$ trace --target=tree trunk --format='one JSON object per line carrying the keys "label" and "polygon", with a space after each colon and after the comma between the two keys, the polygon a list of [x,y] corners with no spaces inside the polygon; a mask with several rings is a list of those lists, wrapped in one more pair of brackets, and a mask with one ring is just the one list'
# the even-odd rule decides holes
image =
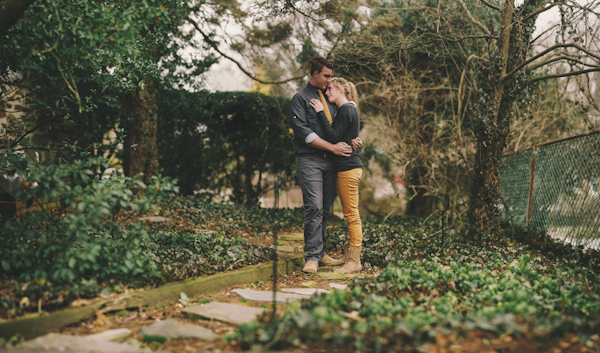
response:
{"label": "tree trunk", "polygon": [[157,130],[157,103],[156,88],[154,82],[150,79],[146,79],[144,87],[127,99],[125,103],[125,109],[129,117],[129,121],[126,128],[125,149],[123,161],[123,167],[125,175],[131,177],[143,172],[143,179],[146,184],[151,183],[151,177],[158,174],[159,170],[157,144],[156,138]]}
{"label": "tree trunk", "polygon": [[[513,1],[507,1],[503,10],[502,24],[495,54],[491,61],[492,70],[488,92],[485,96],[489,98],[484,116],[476,121],[477,150],[471,194],[469,218],[471,226],[471,235],[480,236],[484,234],[495,236],[499,235],[501,231],[501,214],[497,206],[501,197],[498,172],[498,166],[501,159],[506,145],[513,113],[512,108],[517,97],[525,91],[524,80],[524,72],[507,78],[507,71],[526,59],[536,16],[526,21],[521,21],[528,13],[521,13],[513,22],[513,16],[515,12]],[[526,8],[540,2],[538,0],[528,1],[520,7]]]}
{"label": "tree trunk", "polygon": [[420,216],[428,216],[435,211],[435,203],[436,199],[430,195],[426,195],[429,189],[431,173],[431,152],[434,132],[431,123],[435,116],[436,112],[436,101],[426,96],[421,98],[424,100],[423,107],[423,112],[417,122],[418,134],[415,145],[416,156],[411,171],[409,179],[410,185],[408,190],[412,190],[412,194],[407,206],[406,214]]}

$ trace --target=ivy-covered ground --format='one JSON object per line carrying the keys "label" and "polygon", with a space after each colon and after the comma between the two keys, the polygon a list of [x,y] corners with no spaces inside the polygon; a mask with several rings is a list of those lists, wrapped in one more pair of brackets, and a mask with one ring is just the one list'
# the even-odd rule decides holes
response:
{"label": "ivy-covered ground", "polygon": [[[2,263],[0,274],[0,320],[40,311],[52,311],[99,296],[104,297],[155,286],[170,282],[232,270],[271,260],[273,255],[269,234],[272,228],[272,212],[262,208],[207,203],[191,199],[172,197],[167,199],[152,213],[138,214],[121,210],[115,227],[121,227],[122,231],[112,236],[99,232],[90,231],[85,241],[69,244],[62,239],[33,232],[26,232],[16,235],[10,233],[18,222],[14,220],[4,220],[4,224],[0,224],[0,259]],[[276,218],[280,227],[292,231],[300,229],[303,217],[302,210],[292,211],[277,211]],[[137,222],[141,216],[161,216],[172,220],[164,223]]]}
{"label": "ivy-covered ground", "polygon": [[[600,352],[600,254],[596,251],[569,248],[553,243],[539,234],[507,228],[503,239],[470,239],[459,231],[446,229],[446,241],[442,249],[439,223],[433,216],[426,220],[412,217],[368,217],[363,223],[365,239],[362,257],[366,273],[379,275],[350,281],[350,291],[338,291],[281,307],[275,320],[268,314],[257,322],[237,328],[225,325],[216,331],[226,333],[224,341],[209,343],[213,349],[240,350],[252,348],[283,349],[291,352],[336,351],[511,352],[534,351]],[[273,225],[277,224],[280,231],[288,233],[302,231],[303,210],[269,210],[240,206],[211,204],[188,198],[169,198],[153,214],[171,218],[172,222],[147,224],[142,227],[149,237],[140,243],[140,250],[148,260],[147,281],[131,281],[125,276],[114,276],[103,282],[98,280],[94,291],[87,292],[88,297],[113,294],[182,279],[230,270],[270,259]],[[85,296],[82,292],[73,296],[70,287],[48,281],[42,284],[13,278],[8,281],[2,280],[3,315],[37,310],[37,298],[44,298],[44,309],[58,308]],[[78,334],[92,333],[105,328],[125,327],[135,328],[157,319],[172,317],[187,321],[178,310],[186,303],[174,303],[141,312],[121,312],[93,319],[63,331]],[[328,231],[330,253],[336,253],[345,241],[346,228],[343,220],[333,218]],[[159,346],[147,344],[150,348],[178,351],[207,349],[207,343],[173,340]],[[300,282],[315,281],[317,286],[328,289],[328,283],[297,271],[293,275],[281,278],[281,286],[298,286]],[[188,303],[241,300],[228,295],[230,288],[221,292],[190,298]],[[246,286],[266,290],[271,289],[270,283],[254,283]],[[137,224],[135,218],[121,217],[125,226]],[[30,302],[22,304],[26,296]]]}
{"label": "ivy-covered ground", "polygon": [[[504,239],[469,239],[453,232],[442,249],[437,223],[406,217],[392,217],[388,219],[372,218],[364,222],[364,245],[363,260],[367,266],[385,268],[378,277],[352,280],[349,290],[314,296],[310,300],[290,306],[285,314],[275,319],[268,315],[258,322],[244,325],[226,339],[244,348],[258,346],[276,348],[312,343],[358,351],[449,351],[460,346],[474,334],[487,340],[500,338],[530,341],[532,346],[570,334],[577,338],[579,352],[600,351],[600,254],[596,251],[568,248],[550,242],[541,235],[507,228]],[[341,244],[344,240],[344,225],[334,226],[331,232],[334,244]],[[541,344],[543,351],[549,346]]]}

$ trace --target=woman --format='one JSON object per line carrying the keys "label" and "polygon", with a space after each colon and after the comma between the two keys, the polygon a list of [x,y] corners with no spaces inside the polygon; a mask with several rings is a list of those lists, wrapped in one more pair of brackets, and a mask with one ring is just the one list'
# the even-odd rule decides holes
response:
{"label": "woman", "polygon": [[[352,273],[362,270],[360,259],[362,240],[362,226],[358,208],[359,200],[359,183],[362,176],[363,167],[357,151],[353,150],[351,156],[347,157],[334,155],[334,166],[337,173],[337,180],[338,192],[341,200],[343,211],[348,227],[348,242],[344,247],[344,263],[343,267],[334,271],[340,273]],[[312,99],[310,105],[314,108],[326,134],[325,139],[333,144],[343,141],[352,146],[351,140],[357,137],[360,124],[359,115],[357,107],[357,95],[355,85],[342,78],[333,78],[328,86],[326,94],[330,103],[335,104],[338,108],[332,125],[330,124],[324,111],[324,107],[320,100]]]}

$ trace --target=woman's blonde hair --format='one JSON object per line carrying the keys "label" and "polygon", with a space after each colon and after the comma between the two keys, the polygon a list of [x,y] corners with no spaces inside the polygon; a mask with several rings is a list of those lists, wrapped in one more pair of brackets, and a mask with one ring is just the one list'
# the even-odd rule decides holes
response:
{"label": "woman's blonde hair", "polygon": [[352,83],[342,78],[336,77],[334,77],[331,81],[336,87],[344,92],[345,96],[348,100],[349,101],[353,101],[356,105],[358,109],[358,97],[355,85]]}

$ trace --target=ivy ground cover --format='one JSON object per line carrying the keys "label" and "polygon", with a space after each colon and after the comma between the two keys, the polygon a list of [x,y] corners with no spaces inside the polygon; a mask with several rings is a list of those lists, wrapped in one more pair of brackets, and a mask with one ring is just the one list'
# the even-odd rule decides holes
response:
{"label": "ivy ground cover", "polygon": [[[458,234],[453,234],[442,249],[437,224],[412,218],[398,217],[386,220],[374,218],[364,223],[365,235],[363,259],[367,266],[384,268],[379,276],[367,279],[354,279],[348,290],[313,296],[310,300],[289,306],[286,313],[275,318],[267,314],[258,322],[241,326],[228,340],[242,348],[263,347],[267,348],[317,344],[335,347],[347,347],[347,351],[451,351],[452,345],[474,332],[495,337],[512,337],[540,342],[567,334],[576,334],[583,351],[595,352],[600,349],[600,309],[599,252],[584,252],[549,243],[542,247],[543,236],[516,230],[507,230],[505,239],[466,239]],[[341,225],[332,229],[334,244],[344,242],[345,227]]]}
{"label": "ivy ground cover", "polygon": [[[127,183],[100,181],[101,185],[92,184],[92,189],[100,190],[88,198],[77,198],[78,203],[90,201],[88,205],[75,212],[70,209],[61,214],[36,211],[21,218],[0,220],[0,319],[6,319],[41,310],[50,311],[66,306],[76,300],[112,295],[180,280],[232,270],[272,260],[272,249],[255,240],[267,237],[274,221],[287,230],[297,230],[302,224],[302,211],[280,211],[275,214],[261,208],[207,203],[190,198],[168,197],[155,204],[143,197],[143,190],[134,195],[126,191]],[[136,221],[147,214],[168,217],[170,222],[150,224]],[[102,214],[101,209],[112,209],[116,205],[124,206],[114,214]],[[74,199],[81,194],[78,190]],[[87,218],[97,220],[86,222]]]}

